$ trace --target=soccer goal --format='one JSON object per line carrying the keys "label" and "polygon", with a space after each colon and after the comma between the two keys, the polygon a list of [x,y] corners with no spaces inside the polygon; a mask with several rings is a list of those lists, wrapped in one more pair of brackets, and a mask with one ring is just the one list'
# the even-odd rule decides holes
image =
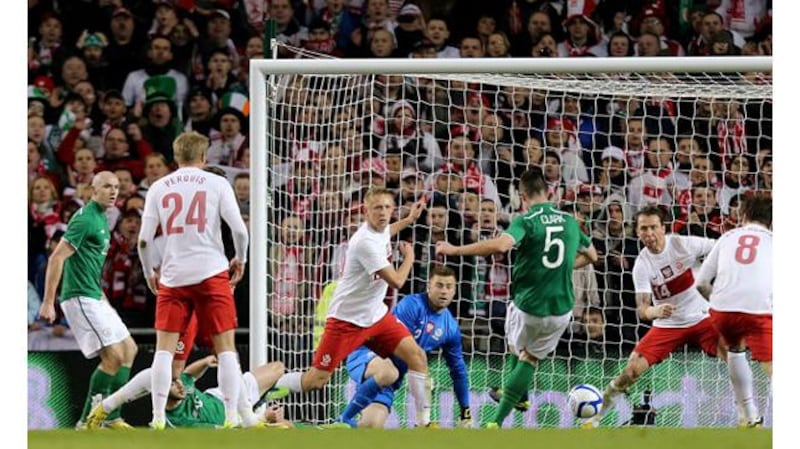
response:
{"label": "soccer goal", "polygon": [[[388,291],[387,303],[395,303],[408,293],[425,291],[428,270],[434,262],[450,265],[458,275],[458,294],[450,308],[460,323],[469,376],[474,420],[484,422],[494,410],[489,388],[502,385],[505,362],[504,313],[511,294],[508,257],[435,259],[434,242],[443,239],[459,244],[489,238],[502,230],[521,208],[516,182],[524,168],[538,166],[546,173],[552,202],[579,216],[604,257],[591,271],[576,274],[576,316],[554,356],[539,364],[526,413],[514,412],[508,424],[520,427],[568,427],[576,424],[567,407],[566,394],[575,383],[590,383],[603,388],[624,364],[630,351],[650,325],[638,320],[630,271],[638,248],[631,224],[637,206],[657,203],[670,215],[669,227],[677,232],[712,237],[734,224],[740,194],[749,189],[771,190],[772,106],[771,57],[508,59],[321,59],[307,53],[296,59],[250,61],[251,150],[250,364],[281,359],[291,371],[309,367],[332,291],[344,263],[347,239],[361,221],[361,198],[368,187],[381,184],[397,192],[397,214],[402,217],[410,203],[423,196],[428,201],[424,217],[396,237],[414,243],[417,255],[411,278],[401,291]],[[624,424],[632,415],[646,390],[650,392],[658,426],[734,426],[736,413],[724,363],[685,347],[643,376],[603,423]],[[354,390],[341,368],[323,393],[293,398],[292,418],[323,422],[338,415]],[[441,355],[430,355],[430,372],[434,381],[433,418],[446,428],[458,419],[458,411],[447,368]],[[396,396],[389,425],[403,427],[414,422],[413,404],[402,389]],[[769,414],[768,381],[754,363],[758,405]]]}

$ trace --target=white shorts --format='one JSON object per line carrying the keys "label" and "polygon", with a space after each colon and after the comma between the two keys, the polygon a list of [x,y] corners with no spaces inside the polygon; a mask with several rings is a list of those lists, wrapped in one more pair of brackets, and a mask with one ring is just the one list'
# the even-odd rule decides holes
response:
{"label": "white shorts", "polygon": [[[244,382],[244,387],[246,390],[251,405],[255,404],[260,398],[258,384],[254,376],[250,371],[243,374]],[[205,392],[223,401],[223,395],[219,387],[216,387],[205,390]]]}
{"label": "white shorts", "polygon": [[569,324],[572,316],[571,311],[561,316],[555,316],[541,317],[530,315],[519,309],[511,302],[508,306],[505,328],[508,344],[518,356],[523,349],[539,360],[544,359],[547,355],[555,350],[561,336]]}
{"label": "white shorts", "polygon": [[106,299],[100,300],[81,296],[68,299],[60,303],[71,330],[84,356],[90,359],[96,357],[102,348],[118,343],[131,335],[117,313]]}

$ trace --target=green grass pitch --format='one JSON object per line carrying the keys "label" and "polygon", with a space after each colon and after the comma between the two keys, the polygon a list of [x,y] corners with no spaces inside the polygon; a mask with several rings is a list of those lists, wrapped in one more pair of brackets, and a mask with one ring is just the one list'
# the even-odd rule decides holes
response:
{"label": "green grass pitch", "polygon": [[510,430],[463,429],[357,430],[270,429],[262,430],[228,430],[184,429],[155,432],[148,429],[139,429],[128,431],[106,431],[80,432],[72,430],[32,431],[28,433],[28,448],[33,449],[39,448],[80,449],[184,449],[214,448],[229,449],[273,449],[280,448],[303,449],[352,449],[415,448],[436,449],[440,448],[475,449],[529,448],[556,449],[578,448],[587,449],[614,449],[631,448],[654,449],[707,449],[714,448],[737,449],[759,449],[772,447],[772,431],[767,429],[721,429],[626,428],[585,430],[578,429]]}

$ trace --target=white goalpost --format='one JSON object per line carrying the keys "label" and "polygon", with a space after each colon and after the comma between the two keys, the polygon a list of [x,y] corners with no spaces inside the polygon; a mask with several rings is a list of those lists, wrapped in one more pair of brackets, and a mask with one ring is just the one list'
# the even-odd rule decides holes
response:
{"label": "white goalpost", "polygon": [[[431,263],[443,263],[456,269],[460,287],[452,309],[462,329],[475,420],[488,417],[493,406],[487,389],[502,385],[506,360],[503,327],[505,305],[510,300],[508,260],[493,257],[434,260],[430,248],[437,238],[465,244],[495,235],[520,211],[515,183],[520,172],[531,165],[541,167],[552,184],[552,202],[583,217],[586,232],[617,257],[594,268],[582,290],[574,322],[552,359],[539,364],[528,412],[512,414],[514,427],[567,427],[575,424],[566,407],[566,393],[575,383],[591,383],[601,388],[621,369],[632,346],[650,325],[637,319],[630,280],[630,218],[639,205],[657,204],[670,214],[675,232],[714,237],[732,223],[739,197],[746,190],[771,189],[772,57],[413,59],[323,59],[291,47],[299,59],[250,61],[250,367],[281,359],[291,371],[308,367],[331,291],[341,269],[348,234],[359,219],[360,199],[368,186],[383,185],[397,192],[400,216],[410,200],[426,197],[429,209],[419,222],[396,237],[415,243],[417,261],[406,288],[388,294],[387,303],[394,303],[406,293],[423,291]],[[620,403],[612,420],[624,424],[647,389],[659,411],[658,426],[726,426],[734,424],[736,414],[724,364],[685,348],[646,374]],[[322,393],[291,400],[291,418],[322,422],[338,416],[353,390],[341,369]],[[430,369],[435,384],[434,419],[449,428],[458,417],[447,368],[439,355],[432,356]],[[389,424],[402,427],[413,421],[413,408],[401,389]],[[767,412],[767,380],[754,364],[760,408]],[[611,203],[619,203],[623,230],[618,238],[609,228]],[[602,315],[600,336],[593,336],[588,319],[590,310]],[[740,154],[746,167],[735,173]]]}

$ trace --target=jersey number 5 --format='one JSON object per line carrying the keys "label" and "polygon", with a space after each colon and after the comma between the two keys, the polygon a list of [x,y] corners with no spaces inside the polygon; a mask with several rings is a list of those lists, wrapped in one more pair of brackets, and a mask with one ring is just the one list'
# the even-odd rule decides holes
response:
{"label": "jersey number 5", "polygon": [[740,236],[735,254],[735,260],[741,264],[745,265],[750,264],[754,261],[757,255],[757,247],[760,242],[760,238],[755,235],[750,235],[748,234]]}
{"label": "jersey number 5", "polygon": [[[198,233],[204,233],[206,222],[206,191],[200,190],[195,193],[189,205],[185,220],[184,225],[196,225]],[[165,231],[167,235],[176,234],[182,234],[185,227],[175,223],[183,208],[183,199],[181,195],[177,193],[169,193],[162,198],[162,207],[165,209],[172,209],[168,217]]]}
{"label": "jersey number 5", "polygon": [[[558,237],[554,237],[553,234],[561,232],[564,230],[564,226],[548,226],[546,229],[546,237],[543,251],[545,254],[542,258],[542,263],[544,267],[552,269],[558,267],[563,263],[565,250],[565,245],[562,239]],[[555,260],[552,260],[548,257],[553,247],[557,250]]]}

